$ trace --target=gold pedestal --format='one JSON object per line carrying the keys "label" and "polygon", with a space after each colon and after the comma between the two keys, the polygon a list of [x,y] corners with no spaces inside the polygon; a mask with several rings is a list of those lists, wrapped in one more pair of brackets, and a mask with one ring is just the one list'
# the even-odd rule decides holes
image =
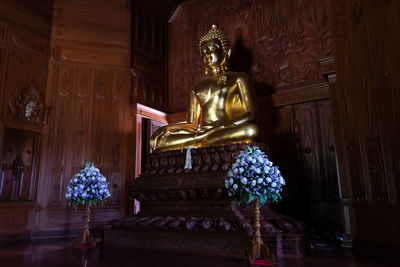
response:
{"label": "gold pedestal", "polygon": [[80,234],[74,243],[74,247],[76,248],[85,249],[91,248],[95,246],[95,240],[89,231],[90,209],[90,205],[85,205],[84,210],[84,217],[82,233]]}
{"label": "gold pedestal", "polygon": [[268,247],[264,245],[264,244],[261,238],[260,225],[259,199],[257,198],[254,202],[254,231],[253,238],[248,259],[251,265],[262,265],[266,266],[271,265],[275,265],[276,263],[274,256],[270,253]]}

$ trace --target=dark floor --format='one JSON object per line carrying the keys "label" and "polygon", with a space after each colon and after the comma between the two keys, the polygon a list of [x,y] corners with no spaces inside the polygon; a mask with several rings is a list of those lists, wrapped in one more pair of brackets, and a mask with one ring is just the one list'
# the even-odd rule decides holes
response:
{"label": "dark floor", "polygon": [[[205,266],[214,266],[219,267],[228,266],[232,267],[241,266],[247,266],[243,260],[239,259],[232,259],[220,257],[212,257],[204,255],[193,255],[185,253],[161,251],[155,251],[140,249],[116,249],[106,248],[102,249],[99,245],[86,256],[72,248],[72,239],[63,239],[61,240],[45,240],[33,241],[29,244],[25,243],[5,245],[0,246],[0,267],[16,266],[58,267],[67,266],[114,266],[112,267],[123,266],[139,267],[146,266],[186,266],[190,267]],[[279,259],[276,266],[293,267],[321,267],[342,266],[344,267],[400,266],[400,264],[391,263],[383,258],[371,260],[359,259],[355,259],[350,250],[340,250],[334,251],[322,251],[310,253],[300,258]]]}

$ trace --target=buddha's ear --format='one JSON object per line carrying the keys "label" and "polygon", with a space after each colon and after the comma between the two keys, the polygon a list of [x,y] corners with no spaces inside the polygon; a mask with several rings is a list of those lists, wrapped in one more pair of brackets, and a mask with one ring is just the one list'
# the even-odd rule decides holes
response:
{"label": "buddha's ear", "polygon": [[227,52],[227,59],[229,59],[231,55],[231,49],[229,48]]}

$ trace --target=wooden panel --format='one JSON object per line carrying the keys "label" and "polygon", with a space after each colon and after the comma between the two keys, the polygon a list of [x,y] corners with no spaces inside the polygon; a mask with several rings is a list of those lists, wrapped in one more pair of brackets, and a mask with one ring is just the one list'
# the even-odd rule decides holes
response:
{"label": "wooden panel", "polygon": [[320,146],[321,150],[321,163],[323,171],[323,179],[324,199],[328,201],[338,201],[339,193],[338,184],[337,167],[336,162],[335,139],[333,125],[331,108],[331,104],[329,100],[325,100],[317,103],[318,107],[319,119],[320,130],[321,136],[321,142]]}
{"label": "wooden panel", "polygon": [[50,29],[50,21],[52,10],[52,6],[53,0],[34,1],[26,0],[5,0],[1,2],[0,17],[0,21],[2,21],[6,24],[13,30],[19,29],[23,29],[33,33],[34,34],[42,37],[48,40]]}
{"label": "wooden panel", "polygon": [[136,1],[133,6],[132,15],[132,54],[131,63],[132,67],[131,71],[133,76],[132,79],[133,86],[132,101],[135,103],[140,103],[150,107],[165,111],[167,110],[167,95],[165,82],[166,64],[166,56],[165,49],[167,45],[166,41],[167,23],[166,19],[162,19],[155,13],[153,8],[143,7],[143,3]]}
{"label": "wooden panel", "polygon": [[34,161],[34,156],[37,152],[35,146],[37,145],[34,136],[29,136],[24,138],[21,148],[21,155],[23,168],[20,179],[19,183],[18,194],[18,200],[33,200],[34,187],[35,183],[36,176],[34,172],[36,167],[33,165]]}
{"label": "wooden panel", "polygon": [[[109,149],[112,152],[109,159],[109,166],[111,169],[120,171],[121,165],[121,135],[119,131],[122,127],[124,116],[123,111],[120,107],[124,104],[123,99],[126,92],[126,85],[124,86],[125,79],[126,73],[114,70],[112,72],[111,99],[111,111],[109,133],[109,137],[111,141]],[[120,182],[116,182],[116,184],[120,184]]]}
{"label": "wooden panel", "polygon": [[116,54],[112,51],[98,51],[78,49],[66,48],[62,48],[60,52],[61,52],[61,60],[66,61],[86,63],[100,64],[120,66],[128,65],[128,59],[127,55],[122,55]]}
{"label": "wooden panel", "polygon": [[[127,75],[127,71],[113,70],[99,66],[95,68],[80,66],[61,66],[61,72],[70,70],[73,77],[72,82],[74,86],[70,94],[73,100],[68,102],[72,107],[66,116],[74,118],[72,123],[68,124],[69,136],[59,136],[64,139],[62,143],[64,148],[66,142],[70,144],[65,158],[70,159],[71,164],[65,164],[63,168],[56,170],[59,177],[52,181],[57,184],[62,178],[61,188],[62,192],[60,200],[55,203],[58,207],[65,207],[64,197],[66,185],[73,174],[79,171],[81,165],[88,160],[94,161],[96,165],[107,178],[110,185],[110,190],[112,194],[112,204],[123,204],[121,197],[125,195],[121,190],[125,181],[122,161],[123,157],[121,148],[126,136],[121,131],[126,118],[124,105],[128,104],[126,95],[129,90],[123,83]],[[57,219],[48,222],[51,227],[77,227],[73,220],[62,223],[63,218],[68,218],[67,211],[57,210]],[[51,195],[59,196],[59,188],[50,188]],[[115,219],[115,217],[102,218],[102,221]],[[50,205],[55,206],[50,201]],[[65,85],[68,89],[67,82]]]}
{"label": "wooden panel", "polygon": [[48,0],[36,1],[33,2],[29,0],[17,0],[19,1],[11,0],[6,0],[2,2],[4,2],[11,7],[13,7],[22,11],[31,14],[29,15],[36,18],[40,18],[41,20],[49,22],[50,18],[51,18],[52,6],[53,2],[52,0]]}
{"label": "wooden panel", "polygon": [[13,161],[17,158],[19,150],[18,137],[14,135],[9,135],[5,137],[3,148],[4,147],[2,154],[3,159],[2,161],[1,170],[0,193],[0,200],[10,200],[12,195],[13,183]]}
{"label": "wooden panel", "polygon": [[55,1],[54,8],[54,13],[53,38],[58,41],[62,40],[69,42],[84,42],[94,44],[93,46],[96,47],[95,43],[99,43],[128,48],[130,39],[129,38],[129,13],[126,7],[114,2],[104,1],[100,2],[90,1],[84,4],[78,1],[60,1]]}
{"label": "wooden panel", "polygon": [[61,67],[55,77],[58,77],[56,91],[53,101],[55,107],[57,107],[53,114],[53,120],[49,122],[52,127],[49,136],[51,151],[49,151],[49,167],[51,168],[49,184],[50,182],[50,189],[48,201],[49,205],[60,205],[63,201],[63,188],[66,183],[66,175],[64,171],[68,166],[68,149],[65,149],[65,145],[70,143],[69,139],[72,129],[68,124],[69,113],[72,111],[71,106],[71,96],[73,88],[73,67]]}
{"label": "wooden panel", "polygon": [[[113,204],[121,201],[120,196],[121,185],[123,181],[122,159],[122,151],[121,147],[125,137],[121,132],[126,115],[124,105],[128,104],[126,95],[129,88],[125,83],[128,72],[99,66],[95,67],[60,65],[58,88],[63,92],[58,94],[56,101],[62,101],[56,104],[59,112],[54,122],[59,128],[58,142],[64,147],[66,143],[74,143],[66,149],[61,149],[68,154],[59,154],[59,159],[70,159],[72,165],[64,164],[62,168],[57,168],[59,178],[52,181],[56,184],[60,184],[60,179],[64,179],[61,185],[61,191],[55,187],[51,188],[52,195],[62,196],[60,200],[56,205],[64,204],[63,196],[70,176],[79,171],[81,165],[88,160],[94,161],[96,165],[109,180],[113,194],[112,200]],[[63,123],[71,117],[75,119],[68,126]],[[64,111],[63,105],[72,106]],[[52,153],[57,153],[57,145]]]}
{"label": "wooden panel", "polygon": [[9,236],[15,234],[19,234],[28,232],[27,227],[28,218],[27,214],[32,205],[17,204],[17,205],[8,204],[8,206],[0,205],[0,209],[8,216],[0,216],[0,236]]}
{"label": "wooden panel", "polygon": [[[379,194],[375,193],[373,194],[378,197],[383,194],[387,189],[387,198],[393,202],[398,200],[400,190],[400,179],[396,179],[399,167],[399,159],[396,151],[399,151],[399,140],[400,132],[399,121],[400,109],[397,104],[400,99],[398,87],[399,78],[398,77],[400,69],[398,59],[400,56],[397,46],[400,42],[400,40],[397,34],[393,35],[400,27],[399,21],[394,17],[398,15],[398,4],[393,1],[389,1],[385,3],[375,3],[372,1],[366,3],[365,11],[368,23],[375,23],[375,27],[369,27],[368,32],[371,44],[379,44],[379,50],[369,46],[370,60],[374,70],[380,70],[371,72],[371,82],[374,90],[373,95],[376,99],[377,117],[381,131],[382,140],[378,143],[383,150],[385,161],[380,163],[385,165],[387,172],[387,181],[381,181],[388,184],[378,184]],[[376,173],[376,175],[382,176],[383,174]],[[388,18],[383,20],[381,18]]]}
{"label": "wooden panel", "polygon": [[106,84],[108,81],[106,77],[106,70],[98,68],[95,72],[94,97],[95,96],[94,102],[93,113],[93,129],[94,135],[92,140],[94,148],[94,153],[93,157],[96,163],[100,168],[104,167],[104,160],[106,148],[105,146],[99,146],[95,144],[106,144],[107,136],[106,138],[106,133],[108,126],[109,119],[107,118],[109,114],[107,111],[109,96],[110,93],[108,84]]}
{"label": "wooden panel", "polygon": [[284,207],[287,213],[301,217],[307,221],[312,229],[323,229],[328,232],[341,231],[338,183],[338,178],[336,170],[336,156],[330,99],[328,99],[328,86],[324,84],[317,84],[310,86],[302,86],[288,90],[281,90],[274,94],[257,99],[256,120],[260,130],[261,141],[267,145],[269,153],[273,160],[280,168],[287,182],[285,187],[282,207]]}
{"label": "wooden panel", "polygon": [[[339,168],[345,170],[341,175],[343,195],[349,196],[351,212],[355,215],[352,222],[353,229],[357,246],[368,246],[381,247],[387,244],[394,244],[399,245],[399,233],[396,229],[400,226],[399,207],[396,203],[399,197],[398,155],[399,143],[399,131],[398,122],[399,108],[397,104],[399,100],[398,80],[400,68],[398,47],[400,43],[400,39],[397,33],[400,27],[397,17],[400,11],[399,1],[357,1],[331,1],[335,36],[334,40],[336,48],[337,80],[334,109],[337,116],[335,124],[343,122],[342,132],[337,140],[340,147],[347,147],[339,152],[340,163]],[[379,224],[383,227],[374,227]]]}
{"label": "wooden panel", "polygon": [[308,197],[315,201],[321,199],[323,195],[323,191],[321,191],[322,185],[322,176],[319,162],[320,152],[318,145],[319,139],[320,139],[318,125],[318,115],[315,107],[316,103],[307,103],[303,104],[295,105],[295,131],[299,139],[298,147],[299,156],[303,163],[303,167],[305,168],[305,177],[308,190]]}
{"label": "wooden panel", "polygon": [[329,96],[328,87],[326,83],[318,83],[313,85],[297,87],[292,89],[286,90],[282,90],[278,91],[270,96],[272,102],[269,106],[264,104],[269,101],[263,97],[257,97],[257,104],[261,107],[259,108],[266,107],[268,108],[271,105],[275,107],[283,106],[298,103],[313,101],[317,101],[321,99],[328,98]]}
{"label": "wooden panel", "polygon": [[6,34],[7,32],[6,27],[5,25],[1,25],[0,28],[0,44],[4,45],[4,44],[6,40]]}
{"label": "wooden panel", "polygon": [[35,186],[37,178],[37,169],[36,163],[38,155],[37,146],[37,134],[19,130],[11,129],[6,129],[4,137],[4,150],[2,151],[3,159],[1,168],[0,189],[0,200],[7,201],[30,201],[34,200],[35,193]]}
{"label": "wooden panel", "polygon": [[[94,161],[96,165],[109,180],[113,203],[119,203],[121,186],[123,182],[122,158],[122,145],[125,136],[121,132],[126,117],[124,105],[128,104],[126,95],[129,89],[124,83],[127,79],[128,71],[115,70],[99,66],[95,68],[85,67],[65,66],[61,64],[58,87],[65,92],[58,94],[56,102],[59,98],[61,102],[56,104],[59,109],[58,117],[54,122],[60,129],[54,133],[58,135],[59,142],[64,147],[66,143],[74,143],[67,150],[59,148],[67,154],[60,154],[56,159],[71,159],[70,171],[68,172],[69,164],[62,165],[63,167],[57,168],[59,178],[54,180],[55,185],[51,190],[53,196],[60,197],[56,205],[62,204],[66,186],[71,176],[79,170],[81,165],[88,160]],[[63,123],[71,117],[75,118],[68,126]],[[63,104],[71,107],[64,111]],[[58,153],[57,145],[52,153]],[[61,188],[55,186],[60,186],[60,179],[62,179]]]}
{"label": "wooden panel", "polygon": [[75,90],[72,91],[71,102],[71,117],[75,118],[69,125],[71,128],[71,136],[74,144],[71,148],[71,168],[73,174],[79,172],[80,168],[85,162],[88,156],[87,144],[90,139],[90,128],[87,122],[90,122],[91,114],[91,100],[92,90],[91,86],[93,78],[92,72],[90,68],[80,67],[74,67],[74,78],[75,76],[74,84]]}
{"label": "wooden panel", "polygon": [[[5,80],[4,77],[6,73],[7,60],[6,56],[7,56],[5,47],[6,35],[6,26],[1,24],[0,25],[0,88],[4,88],[4,84]],[[0,92],[0,103],[4,103],[3,96],[4,98],[4,94],[3,90],[1,91]]]}

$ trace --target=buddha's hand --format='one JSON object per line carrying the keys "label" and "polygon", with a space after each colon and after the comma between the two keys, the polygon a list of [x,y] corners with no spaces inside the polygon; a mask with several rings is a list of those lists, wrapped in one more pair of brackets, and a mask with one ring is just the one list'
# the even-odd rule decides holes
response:
{"label": "buddha's hand", "polygon": [[153,150],[154,150],[160,146],[160,144],[164,138],[165,139],[172,131],[172,133],[178,130],[179,130],[180,127],[176,125],[169,125],[161,127],[154,132],[150,139],[150,145]]}
{"label": "buddha's hand", "polygon": [[167,127],[162,127],[158,129],[152,134],[152,135],[150,139],[150,146],[152,150],[155,150],[158,146],[159,148],[159,139],[166,135],[164,134],[166,133],[164,128],[166,128]]}

